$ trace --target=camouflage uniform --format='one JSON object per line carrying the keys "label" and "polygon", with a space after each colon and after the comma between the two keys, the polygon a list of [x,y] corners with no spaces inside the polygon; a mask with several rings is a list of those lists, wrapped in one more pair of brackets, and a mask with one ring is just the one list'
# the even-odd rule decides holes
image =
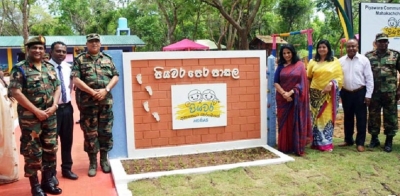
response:
{"label": "camouflage uniform", "polygon": [[395,136],[398,129],[397,112],[396,92],[397,86],[397,71],[400,71],[400,53],[394,50],[388,49],[386,53],[382,56],[378,56],[376,49],[375,51],[367,52],[365,56],[370,60],[374,81],[374,88],[370,104],[369,109],[368,132],[372,135],[378,135],[380,131],[381,121],[381,107],[383,110],[384,134],[388,136]]}
{"label": "camouflage uniform", "polygon": [[[37,170],[45,170],[55,168],[56,164],[57,142],[57,129],[56,114],[49,116],[47,120],[41,121],[31,112],[18,104],[17,108],[19,120],[19,124],[22,132],[20,139],[21,143],[20,152],[24,157],[25,161],[24,172],[25,170],[25,177],[36,176],[37,174]],[[20,89],[25,96],[33,105],[41,110],[45,110],[53,105],[53,94],[58,86],[60,85],[56,72],[51,64],[44,61],[43,60],[41,70],[36,69],[34,65],[25,60],[15,65],[12,69],[9,89],[15,88]]]}
{"label": "camouflage uniform", "polygon": [[[113,114],[112,109],[113,101],[111,93],[107,93],[106,98],[100,101],[95,100],[91,95],[79,89],[76,89],[76,100],[78,107],[80,110],[80,122],[81,128],[84,132],[84,150],[89,153],[96,153],[100,150],[108,152],[112,149],[113,145],[112,130],[111,130],[113,123]],[[104,89],[114,76],[120,76],[110,56],[101,52],[96,56],[91,56],[89,53],[83,52],[75,58],[74,64],[72,70],[71,77],[77,77],[92,89]]]}

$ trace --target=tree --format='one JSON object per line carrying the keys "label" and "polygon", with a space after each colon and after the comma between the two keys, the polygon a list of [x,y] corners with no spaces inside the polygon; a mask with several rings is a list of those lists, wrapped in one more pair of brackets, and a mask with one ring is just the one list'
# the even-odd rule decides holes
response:
{"label": "tree", "polygon": [[290,0],[281,0],[279,3],[278,8],[278,12],[282,19],[279,23],[281,27],[280,31],[284,32],[288,32],[296,30],[300,30],[304,27],[302,26],[307,26],[309,23],[309,19],[311,15],[312,8],[312,4],[311,0],[298,0],[294,1]]}
{"label": "tree", "polygon": [[[200,0],[203,2],[217,9],[221,14],[233,27],[233,28],[237,30],[239,37],[239,49],[249,50],[248,39],[248,35],[250,31],[256,15],[258,11],[261,4],[261,0],[249,0],[245,1],[241,0],[237,0],[226,2],[228,1],[214,0]],[[230,11],[226,11],[229,9]]]}
{"label": "tree", "polygon": [[31,7],[35,2],[34,0],[28,1],[30,0],[1,0],[1,5],[2,7],[1,12],[2,12],[1,16],[2,18],[0,30],[0,35],[21,35],[22,33],[24,40],[24,44],[28,40],[29,36],[29,27],[30,11]]}
{"label": "tree", "polygon": [[158,9],[158,13],[165,22],[167,26],[167,44],[169,44],[174,43],[176,39],[175,38],[174,34],[178,24],[188,18],[183,18],[189,13],[196,11],[192,8],[194,8],[193,3],[195,3],[195,1],[191,0],[149,0],[148,3],[154,3],[157,5]]}
{"label": "tree", "polygon": [[[167,28],[164,22],[162,22],[161,17],[158,13],[158,8],[156,4],[144,3],[138,1],[134,1],[125,8],[119,9],[121,16],[127,17],[128,23],[128,27],[131,29],[131,33],[136,35],[142,39],[146,44],[144,47],[139,47],[138,50],[141,51],[160,51],[165,42],[166,38],[165,35],[167,34],[166,31]],[[135,22],[128,22],[133,20]]]}
{"label": "tree", "polygon": [[110,34],[115,33],[116,29],[114,29],[109,33],[110,28],[108,27],[113,25],[116,27],[117,22],[114,16],[119,17],[118,12],[114,11],[115,7],[114,1],[110,0],[54,0],[50,5],[50,9],[53,14],[60,16],[59,21],[64,24],[71,26],[73,31],[80,35],[85,35],[89,33],[95,32],[101,34]]}

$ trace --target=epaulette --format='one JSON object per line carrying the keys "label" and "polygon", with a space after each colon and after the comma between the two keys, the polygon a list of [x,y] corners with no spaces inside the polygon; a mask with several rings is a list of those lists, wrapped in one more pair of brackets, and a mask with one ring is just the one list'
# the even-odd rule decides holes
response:
{"label": "epaulette", "polygon": [[45,61],[43,61],[43,63],[49,66],[56,67],[54,65],[49,62]]}
{"label": "epaulette", "polygon": [[103,55],[111,59],[112,61],[112,57],[110,55],[103,52],[102,53]]}
{"label": "epaulette", "polygon": [[17,67],[24,65],[26,61],[24,60],[23,60],[19,62],[14,65],[15,66],[19,66]]}
{"label": "epaulette", "polygon": [[24,68],[21,66],[24,65],[26,62],[26,60],[22,60],[24,61],[21,61],[14,65],[14,67],[16,67],[21,73],[23,81],[23,87],[25,88],[27,84],[26,81],[26,76]]}
{"label": "epaulette", "polygon": [[400,52],[396,50],[392,49],[387,49],[393,52],[396,52],[400,54]]}
{"label": "epaulette", "polygon": [[87,52],[83,52],[79,54],[74,58],[76,59],[87,54]]}
{"label": "epaulette", "polygon": [[74,63],[75,61],[83,56],[84,56],[88,53],[87,52],[83,52],[79,54],[73,58]]}
{"label": "epaulette", "polygon": [[376,50],[371,50],[373,51],[369,51],[364,54],[366,55],[370,53],[372,53]]}

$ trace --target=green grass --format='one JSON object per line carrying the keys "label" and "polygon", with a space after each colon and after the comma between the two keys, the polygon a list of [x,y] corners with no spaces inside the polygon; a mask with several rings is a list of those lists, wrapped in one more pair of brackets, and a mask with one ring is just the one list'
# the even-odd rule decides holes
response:
{"label": "green grass", "polygon": [[[161,195],[200,196],[221,195],[225,196],[234,195],[253,195],[257,196],[272,195],[378,195],[400,195],[400,136],[396,136],[394,140],[393,152],[389,153],[384,152],[381,148],[371,149],[366,148],[366,152],[358,153],[355,146],[349,147],[335,147],[332,153],[323,152],[307,149],[305,157],[301,157],[293,156],[296,161],[283,164],[258,167],[239,168],[226,171],[221,171],[205,174],[182,175],[162,177],[157,179],[150,179],[131,182],[128,186],[133,195],[148,196]],[[342,139],[336,137],[334,144],[342,143]],[[380,134],[381,143],[384,143],[384,135]],[[368,137],[366,142],[370,142]]]}

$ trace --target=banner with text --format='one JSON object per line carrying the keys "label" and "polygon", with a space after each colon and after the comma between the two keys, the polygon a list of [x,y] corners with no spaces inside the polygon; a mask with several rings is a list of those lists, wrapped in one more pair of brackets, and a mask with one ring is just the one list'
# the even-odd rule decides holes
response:
{"label": "banner with text", "polygon": [[360,53],[364,54],[369,51],[373,50],[373,43],[375,39],[376,34],[381,33],[387,33],[389,37],[389,48],[400,51],[400,4],[382,3],[360,3],[360,34],[361,44]]}
{"label": "banner with text", "polygon": [[227,125],[227,85],[224,83],[219,83],[215,84],[202,84],[180,85],[171,85],[172,111],[173,129],[199,128],[225,126]]}

